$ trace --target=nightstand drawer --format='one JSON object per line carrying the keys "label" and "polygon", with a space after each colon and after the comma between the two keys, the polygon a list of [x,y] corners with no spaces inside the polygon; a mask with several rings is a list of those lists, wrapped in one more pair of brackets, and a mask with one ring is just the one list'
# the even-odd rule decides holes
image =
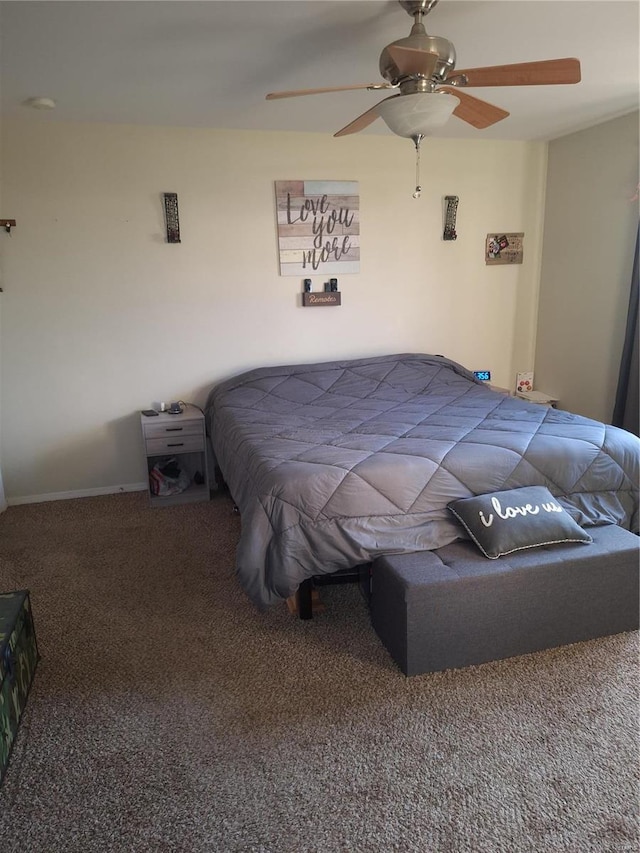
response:
{"label": "nightstand drawer", "polygon": [[179,436],[197,435],[202,436],[203,432],[203,424],[202,420],[190,420],[182,422],[152,424],[147,422],[144,426],[144,434],[145,440],[160,438],[169,438]]}
{"label": "nightstand drawer", "polygon": [[162,438],[157,438],[147,439],[145,443],[146,452],[148,456],[162,455],[187,452],[200,451],[204,450],[204,442],[202,432],[196,435],[186,435],[178,433],[174,433]]}

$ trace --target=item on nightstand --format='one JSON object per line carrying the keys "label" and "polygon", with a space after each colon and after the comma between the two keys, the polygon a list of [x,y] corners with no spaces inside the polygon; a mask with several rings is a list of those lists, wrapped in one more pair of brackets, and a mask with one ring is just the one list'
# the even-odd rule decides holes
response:
{"label": "item on nightstand", "polygon": [[517,373],[516,392],[527,392],[533,390],[534,374],[531,370],[528,372],[523,372]]}
{"label": "item on nightstand", "polygon": [[4,776],[33,679],[39,657],[28,590],[23,590],[0,594],[0,784]]}
{"label": "item on nightstand", "polygon": [[179,402],[172,402],[168,410],[168,414],[182,414],[182,408]]}

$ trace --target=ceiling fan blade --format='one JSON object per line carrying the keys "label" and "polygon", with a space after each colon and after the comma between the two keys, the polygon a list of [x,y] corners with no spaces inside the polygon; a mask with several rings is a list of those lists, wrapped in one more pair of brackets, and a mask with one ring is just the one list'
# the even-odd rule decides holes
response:
{"label": "ceiling fan blade", "polygon": [[494,105],[484,101],[463,91],[459,88],[443,86],[438,91],[444,90],[460,100],[459,106],[454,109],[453,114],[478,129],[484,129],[508,117],[510,113]]}
{"label": "ceiling fan blade", "polygon": [[375,105],[350,123],[334,134],[334,137],[338,137],[356,133],[362,130],[368,126],[379,117],[377,110],[378,105]]}
{"label": "ceiling fan blade", "polygon": [[492,66],[468,69],[455,70],[454,77],[464,75],[468,81],[466,86],[480,87],[503,86],[535,85],[573,84],[581,81],[581,71],[579,59],[573,58],[560,59],[521,63],[498,66]]}
{"label": "ceiling fan blade", "polygon": [[361,84],[348,86],[320,88],[301,90],[295,90],[275,92],[266,95],[267,100],[293,97],[354,90],[363,89],[378,90],[383,89],[394,88],[391,84],[383,83],[370,83],[368,84]]}
{"label": "ceiling fan blade", "polygon": [[409,47],[397,45],[390,45],[385,49],[397,67],[401,75],[422,75],[427,78],[431,77],[436,67],[438,60],[438,55],[427,51]]}

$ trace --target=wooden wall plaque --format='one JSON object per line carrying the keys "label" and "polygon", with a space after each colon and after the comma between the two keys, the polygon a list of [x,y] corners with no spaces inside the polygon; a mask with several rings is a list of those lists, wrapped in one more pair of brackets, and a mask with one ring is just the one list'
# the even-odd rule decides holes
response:
{"label": "wooden wall plaque", "polygon": [[334,276],[360,272],[360,231],[359,186],[358,181],[322,180],[275,181],[280,275],[302,277],[318,274]]}
{"label": "wooden wall plaque", "polygon": [[337,306],[341,305],[341,293],[337,291],[333,291],[331,292],[305,292],[302,294],[303,300],[303,306]]}
{"label": "wooden wall plaque", "polygon": [[508,233],[496,234],[495,232],[487,235],[485,247],[485,263],[488,265],[511,264],[523,264],[523,248],[524,232]]}

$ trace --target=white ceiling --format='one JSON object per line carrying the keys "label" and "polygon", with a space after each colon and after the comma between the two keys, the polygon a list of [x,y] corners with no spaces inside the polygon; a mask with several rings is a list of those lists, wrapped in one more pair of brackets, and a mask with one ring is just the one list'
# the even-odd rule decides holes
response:
{"label": "white ceiling", "polygon": [[[3,115],[28,115],[35,121],[70,120],[264,130],[308,131],[332,134],[389,94],[364,90],[266,102],[263,96],[269,91],[380,82],[377,59],[385,44],[408,35],[413,21],[395,0],[165,0],[85,0],[46,2],[0,2],[1,107]],[[455,46],[460,68],[574,56],[581,60],[583,80],[578,85],[476,89],[469,91],[510,111],[512,116],[482,132],[453,117],[437,135],[443,137],[530,140],[552,139],[639,108],[639,0],[442,0],[424,20],[428,33],[448,38]],[[34,95],[55,98],[58,108],[48,113],[25,109],[23,102]],[[390,133],[380,119],[364,133]]]}

